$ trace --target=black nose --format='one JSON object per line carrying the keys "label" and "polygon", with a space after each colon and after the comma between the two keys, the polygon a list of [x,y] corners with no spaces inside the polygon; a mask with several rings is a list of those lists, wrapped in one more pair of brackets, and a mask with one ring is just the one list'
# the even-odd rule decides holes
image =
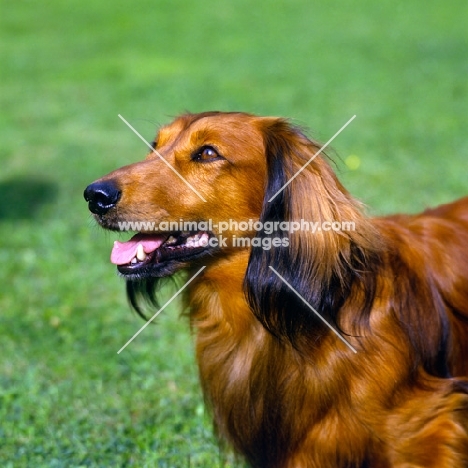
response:
{"label": "black nose", "polygon": [[96,182],[89,185],[84,192],[84,199],[88,202],[89,210],[93,213],[100,215],[107,213],[112,208],[116,205],[121,196],[121,192],[113,181],[104,181],[102,182]]}

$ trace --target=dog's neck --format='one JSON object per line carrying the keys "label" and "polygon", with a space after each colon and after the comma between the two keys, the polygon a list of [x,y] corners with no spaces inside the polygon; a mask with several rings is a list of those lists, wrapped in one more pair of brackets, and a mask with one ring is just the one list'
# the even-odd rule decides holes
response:
{"label": "dog's neck", "polygon": [[236,345],[243,336],[253,333],[257,335],[265,335],[263,328],[255,318],[246,301],[244,290],[244,279],[250,252],[246,248],[231,254],[228,258],[219,260],[212,265],[207,266],[204,272],[193,284],[190,290],[191,322],[204,339],[212,335],[212,340],[218,335],[223,335],[223,339],[232,339]]}

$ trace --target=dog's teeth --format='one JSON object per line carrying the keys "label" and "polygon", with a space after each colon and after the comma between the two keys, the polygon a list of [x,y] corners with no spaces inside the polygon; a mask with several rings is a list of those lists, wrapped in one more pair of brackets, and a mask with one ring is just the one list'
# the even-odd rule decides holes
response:
{"label": "dog's teeth", "polygon": [[166,244],[172,244],[177,242],[177,239],[173,236],[172,235],[167,239]]}
{"label": "dog's teeth", "polygon": [[200,247],[200,234],[196,234],[187,238],[186,241],[186,246],[189,247]]}
{"label": "dog's teeth", "polygon": [[200,246],[206,246],[208,244],[209,238],[208,234],[204,233],[203,233],[200,238],[199,242]]}
{"label": "dog's teeth", "polygon": [[138,261],[143,261],[146,259],[147,255],[144,251],[143,245],[142,244],[138,244],[136,254],[136,259],[140,260]]}
{"label": "dog's teeth", "polygon": [[131,264],[136,264],[138,261],[136,257],[135,257],[131,260]]}

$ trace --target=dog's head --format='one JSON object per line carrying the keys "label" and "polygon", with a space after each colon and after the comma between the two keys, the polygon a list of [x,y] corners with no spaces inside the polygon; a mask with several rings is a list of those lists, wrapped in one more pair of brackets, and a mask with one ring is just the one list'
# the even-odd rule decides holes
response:
{"label": "dog's head", "polygon": [[[161,128],[153,144],[154,149],[144,161],[118,169],[88,186],[84,195],[98,222],[106,229],[138,231],[128,242],[115,242],[111,259],[126,279],[131,302],[137,308],[136,296],[140,293],[149,297],[156,278],[169,276],[181,269],[197,265],[208,265],[241,249],[251,250],[245,278],[247,296],[254,312],[266,327],[276,334],[293,335],[299,323],[306,323],[312,312],[292,294],[288,283],[314,307],[332,317],[349,293],[353,281],[363,269],[366,253],[374,238],[360,213],[359,207],[340,184],[325,159],[317,154],[320,147],[284,119],[254,116],[249,114],[212,112],[183,115],[169,125]],[[360,222],[359,228],[351,232],[338,232],[333,229],[323,230],[319,227],[324,221],[338,223],[345,221]],[[316,230],[290,229],[292,221],[315,223]],[[297,311],[293,318],[286,310],[292,303]],[[280,272],[281,279],[270,267]]]}
{"label": "dog's head", "polygon": [[103,177],[86,188],[84,195],[95,218],[105,229],[138,231],[137,235],[125,243],[116,242],[111,258],[122,275],[130,280],[167,276],[197,260],[211,261],[214,256],[226,254],[220,246],[225,245],[227,250],[231,249],[233,236],[246,235],[245,229],[242,233],[229,219],[239,223],[259,218],[262,207],[266,167],[261,129],[258,119],[250,115],[235,113],[206,113],[179,117],[171,124],[161,128],[153,144],[154,151],[150,153],[144,161],[121,168]]}

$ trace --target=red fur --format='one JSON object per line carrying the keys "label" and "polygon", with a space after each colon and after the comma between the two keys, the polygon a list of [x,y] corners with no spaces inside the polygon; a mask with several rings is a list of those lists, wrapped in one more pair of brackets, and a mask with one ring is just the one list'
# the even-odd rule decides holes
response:
{"label": "red fur", "polygon": [[[240,113],[208,113],[182,116],[170,125],[162,128],[157,139],[157,151],[206,197],[205,204],[155,156],[118,170],[99,180],[115,183],[122,192],[116,207],[97,217],[104,226],[111,227],[119,220],[149,219],[154,220],[204,219],[223,220],[273,219],[272,209],[286,220],[351,221],[357,226],[354,232],[298,232],[288,234],[289,248],[267,250],[229,247],[210,256],[180,265],[193,273],[203,264],[207,268],[189,287],[190,320],[197,336],[196,350],[202,387],[213,412],[217,432],[255,467],[282,468],[419,468],[468,467],[468,384],[463,378],[468,375],[468,198],[415,215],[400,215],[370,219],[364,215],[360,206],[340,184],[324,157],[318,155],[270,206],[266,199],[315,155],[319,146],[282,119],[262,118]],[[356,354],[318,320],[267,268],[271,266],[294,283],[296,288],[357,350]],[[196,149],[204,145],[214,145],[225,159],[201,164],[190,159]],[[225,234],[229,239],[246,233],[231,230]]]}

